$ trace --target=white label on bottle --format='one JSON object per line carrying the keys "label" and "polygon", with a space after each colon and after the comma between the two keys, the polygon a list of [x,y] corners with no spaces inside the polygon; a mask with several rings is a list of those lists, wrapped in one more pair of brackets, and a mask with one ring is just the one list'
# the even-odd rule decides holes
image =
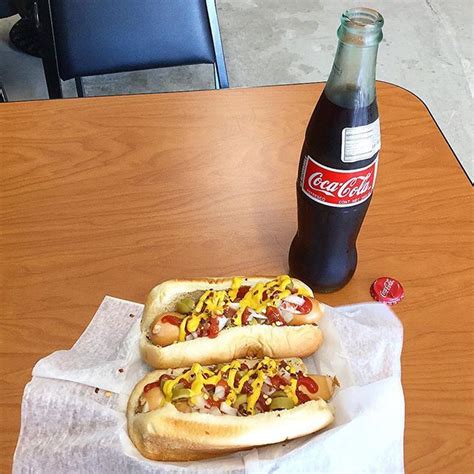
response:
{"label": "white label on bottle", "polygon": [[378,118],[377,120],[367,125],[355,127],[348,127],[343,129],[342,134],[341,161],[347,163],[351,163],[371,158],[379,151],[381,146],[380,133],[380,123]]}

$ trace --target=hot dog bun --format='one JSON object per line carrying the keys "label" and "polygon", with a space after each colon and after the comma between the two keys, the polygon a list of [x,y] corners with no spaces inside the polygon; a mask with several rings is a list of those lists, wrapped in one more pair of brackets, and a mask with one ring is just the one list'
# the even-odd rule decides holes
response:
{"label": "hot dog bun", "polygon": [[[269,356],[274,358],[305,357],[316,351],[322,342],[322,334],[319,327],[311,324],[296,326],[281,326],[257,325],[226,328],[214,339],[202,337],[161,347],[151,343],[147,336],[150,326],[158,315],[175,309],[177,301],[185,295],[210,289],[220,290],[229,288],[233,278],[206,278],[190,280],[173,280],[167,281],[153,288],[147,298],[141,325],[140,349],[143,360],[153,368],[173,368],[190,366],[194,362],[205,364],[214,364],[240,358]],[[243,284],[251,286],[257,283],[270,281],[271,277],[247,277]],[[319,319],[323,314],[322,306],[315,300],[312,311]],[[313,296],[312,290],[299,280],[291,279],[296,287],[303,287]]]}
{"label": "hot dog bun", "polygon": [[[334,419],[333,410],[323,399],[312,400],[289,410],[263,413],[245,417],[228,416],[224,415],[220,416],[195,412],[191,413],[183,413],[177,410],[172,403],[166,403],[162,408],[146,413],[136,413],[136,408],[145,385],[156,380],[164,373],[179,375],[184,369],[157,370],[149,374],[136,385],[130,397],[127,410],[128,433],[134,444],[143,455],[150,459],[165,461],[190,461],[214,457],[245,449],[279,442],[313,433],[329,425]],[[304,364],[300,360],[295,362],[305,370]]]}

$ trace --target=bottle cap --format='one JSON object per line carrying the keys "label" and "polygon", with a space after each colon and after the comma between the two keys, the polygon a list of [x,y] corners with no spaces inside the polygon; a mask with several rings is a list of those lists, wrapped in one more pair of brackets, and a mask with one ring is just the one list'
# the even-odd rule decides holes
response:
{"label": "bottle cap", "polygon": [[404,290],[401,284],[396,280],[390,277],[380,277],[373,282],[370,288],[370,293],[373,298],[377,301],[392,305],[396,304],[402,300],[404,296]]}

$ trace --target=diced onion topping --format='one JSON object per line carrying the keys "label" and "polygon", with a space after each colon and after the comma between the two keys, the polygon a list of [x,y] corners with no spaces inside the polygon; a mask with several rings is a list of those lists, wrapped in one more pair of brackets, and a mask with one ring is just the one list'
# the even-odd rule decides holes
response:
{"label": "diced onion topping", "polygon": [[299,306],[303,305],[305,301],[304,298],[295,294],[292,294],[287,297],[283,300],[294,305]]}
{"label": "diced onion topping", "polygon": [[193,398],[193,402],[196,407],[196,408],[200,410],[205,408],[206,402],[202,395],[198,395]]}
{"label": "diced onion topping", "polygon": [[223,401],[220,405],[220,411],[228,415],[233,415],[234,417],[237,413],[237,410],[226,403],[224,402]]}
{"label": "diced onion topping", "polygon": [[254,318],[262,320],[266,320],[267,318],[266,316],[258,313],[252,310],[250,310],[250,313]]}
{"label": "diced onion topping", "polygon": [[[308,291],[305,287],[294,288],[294,283],[288,275],[281,275],[271,280],[259,281],[251,286],[245,284],[245,279],[241,277],[233,278],[230,288],[217,290],[211,288],[203,292],[198,301],[187,301],[187,305],[180,304],[181,310],[186,310],[179,327],[179,341],[189,340],[186,335],[201,329],[199,337],[216,337],[218,332],[227,327],[242,326],[249,323],[255,318],[254,325],[258,320],[258,324],[274,324],[279,325],[279,321],[273,321],[263,315],[269,307],[277,307],[282,304],[282,309],[291,310],[295,307],[293,312],[297,312],[297,308],[305,302],[303,296],[310,296]],[[219,324],[211,324],[212,332],[206,332],[212,319],[223,315],[230,319],[221,321],[219,317]],[[285,303],[288,307],[283,307]]]}
{"label": "diced onion topping", "polygon": [[221,385],[217,385],[214,393],[216,398],[219,399],[223,399],[225,396],[225,388]]}
{"label": "diced onion topping", "polygon": [[[294,405],[298,404],[297,384],[300,376],[297,368],[291,361],[278,360],[265,357],[260,360],[250,360],[243,362],[236,360],[229,363],[208,367],[204,367],[196,363],[179,375],[172,377],[167,374],[165,379],[159,381],[166,402],[188,403],[192,411],[218,415],[222,414],[238,416],[251,415],[266,411],[273,397],[288,398]],[[277,388],[281,392],[274,395]]]}
{"label": "diced onion topping", "polygon": [[294,318],[294,314],[289,311],[281,309],[280,308],[280,312],[283,318],[287,324]]}
{"label": "diced onion topping", "polygon": [[221,416],[222,414],[222,412],[220,411],[218,407],[213,406],[210,410],[211,411],[209,411],[211,415],[217,415]]}
{"label": "diced onion topping", "polygon": [[224,328],[228,320],[229,319],[225,317],[221,317],[218,319],[218,323],[219,331],[220,331]]}
{"label": "diced onion topping", "polygon": [[264,383],[264,385],[262,387],[262,393],[265,393],[263,394],[268,395],[275,391],[275,389],[270,385],[266,383]]}

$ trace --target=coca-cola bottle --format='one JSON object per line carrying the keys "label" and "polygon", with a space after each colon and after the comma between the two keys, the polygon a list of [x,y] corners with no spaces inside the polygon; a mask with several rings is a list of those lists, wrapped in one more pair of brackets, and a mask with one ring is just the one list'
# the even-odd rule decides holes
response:
{"label": "coca-cola bottle", "polygon": [[378,46],[382,38],[383,17],[377,12],[363,7],[347,10],[342,16],[338,34],[339,42],[330,77],[310,119],[301,154],[297,183],[298,229],[289,251],[289,268],[292,275],[300,278],[320,292],[330,292],[341,288],[349,282],[356,268],[357,262],[356,240],[370,202],[376,176],[380,146],[380,130],[375,88],[375,71]]}

